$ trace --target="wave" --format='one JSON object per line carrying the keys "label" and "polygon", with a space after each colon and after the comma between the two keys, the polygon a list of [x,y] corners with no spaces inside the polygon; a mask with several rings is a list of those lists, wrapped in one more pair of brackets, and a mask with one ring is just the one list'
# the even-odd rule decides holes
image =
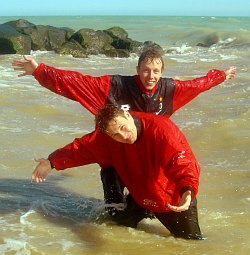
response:
{"label": "wave", "polygon": [[[176,46],[183,45],[187,48],[181,48],[185,50],[191,47],[196,46],[210,48],[210,47],[217,48],[228,48],[226,47],[235,48],[250,48],[250,31],[245,29],[240,29],[236,31],[218,31],[214,29],[207,29],[201,28],[203,29],[196,29],[196,30],[172,34],[171,38],[169,38]],[[181,51],[178,53],[182,53],[182,49]]]}

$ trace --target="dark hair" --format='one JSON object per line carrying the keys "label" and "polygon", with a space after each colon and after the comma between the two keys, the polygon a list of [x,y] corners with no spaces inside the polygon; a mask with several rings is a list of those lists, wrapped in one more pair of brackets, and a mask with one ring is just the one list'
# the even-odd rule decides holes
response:
{"label": "dark hair", "polygon": [[119,115],[123,113],[124,112],[119,106],[111,104],[106,104],[104,107],[99,110],[95,117],[95,122],[96,126],[101,132],[105,132],[108,126],[109,122]]}
{"label": "dark hair", "polygon": [[153,48],[148,48],[143,51],[140,56],[138,62],[138,67],[140,66],[142,62],[146,60],[147,62],[148,60],[152,62],[155,59],[160,59],[162,63],[162,71],[164,68],[164,61],[162,55],[163,55],[162,51],[156,48],[152,47]]}

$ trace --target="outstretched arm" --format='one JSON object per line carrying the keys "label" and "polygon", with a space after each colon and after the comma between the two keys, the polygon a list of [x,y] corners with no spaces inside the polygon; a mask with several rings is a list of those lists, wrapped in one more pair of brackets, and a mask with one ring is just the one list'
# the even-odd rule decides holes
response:
{"label": "outstretched arm", "polygon": [[191,101],[193,99],[203,92],[210,89],[211,88],[220,84],[225,81],[225,80],[234,78],[236,72],[236,68],[233,66],[226,70],[227,71],[217,70],[213,69],[208,72],[207,75],[191,80],[182,81],[180,80],[175,80],[175,89],[173,99],[173,112],[174,112]]}
{"label": "outstretched arm", "polygon": [[38,64],[35,60],[31,58],[26,55],[23,56],[24,60],[25,61],[18,60],[14,60],[12,63],[13,69],[16,71],[22,71],[22,73],[17,76],[20,77],[28,75],[32,75],[38,66]]}
{"label": "outstretched arm", "polygon": [[44,87],[57,94],[70,99],[78,102],[85,108],[91,112],[91,113],[96,114],[100,108],[102,108],[107,100],[109,94],[110,86],[110,76],[106,75],[98,77],[94,77],[89,75],[84,75],[79,72],[68,70],[64,70],[56,68],[46,65],[42,63],[38,64],[35,60],[27,56],[23,56],[24,60],[13,60],[12,65],[16,71],[22,71],[22,73],[18,75],[19,77],[27,75],[33,75],[36,80]]}

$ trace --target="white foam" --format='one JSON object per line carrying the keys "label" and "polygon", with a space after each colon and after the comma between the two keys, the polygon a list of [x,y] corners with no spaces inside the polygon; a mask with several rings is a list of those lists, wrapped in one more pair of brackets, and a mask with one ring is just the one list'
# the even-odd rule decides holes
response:
{"label": "white foam", "polygon": [[222,60],[235,60],[239,58],[235,55],[225,55],[221,54],[218,56],[220,56]]}
{"label": "white foam", "polygon": [[[7,254],[5,253],[15,252],[15,255],[31,255],[31,251],[28,249],[27,244],[28,244],[26,241],[13,239],[11,238],[5,238],[3,239],[4,243],[5,244],[1,244],[0,247],[0,254]],[[12,254],[14,253],[10,253]]]}
{"label": "white foam", "polygon": [[203,62],[214,62],[218,61],[218,59],[212,58],[211,59],[205,58],[200,58],[200,61]]}
{"label": "white foam", "polygon": [[84,135],[82,134],[87,133],[91,132],[88,130],[84,130],[78,127],[60,127],[56,125],[50,125],[46,130],[42,130],[42,133],[49,134],[57,133],[58,132],[67,133],[71,135]]}
{"label": "white foam", "polygon": [[49,245],[54,246],[56,244],[60,244],[58,245],[62,246],[62,252],[66,252],[70,249],[74,247],[76,245],[75,243],[70,241],[66,239],[62,239],[56,242],[51,242],[47,243],[48,247]]}
{"label": "white foam", "polygon": [[18,127],[10,127],[2,126],[1,125],[0,130],[7,131],[15,133],[20,133],[24,130],[22,128]]}
{"label": "white foam", "polygon": [[29,210],[29,211],[25,213],[25,214],[20,217],[20,222],[22,225],[31,226],[32,226],[32,223],[27,220],[27,217],[32,214],[37,213],[33,210]]}
{"label": "white foam", "polygon": [[[173,51],[179,54],[182,54],[188,51],[191,51],[189,50],[193,48],[192,47],[187,45],[188,44],[184,44],[178,47],[172,47],[168,49],[172,51]],[[165,56],[167,56],[170,54],[165,54]]]}

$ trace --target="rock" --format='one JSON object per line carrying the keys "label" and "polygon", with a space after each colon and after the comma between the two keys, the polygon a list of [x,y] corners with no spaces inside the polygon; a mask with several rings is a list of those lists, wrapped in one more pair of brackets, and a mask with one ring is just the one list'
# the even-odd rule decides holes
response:
{"label": "rock", "polygon": [[102,31],[98,30],[98,31],[91,29],[84,28],[86,29],[81,29],[75,33],[74,33],[70,39],[71,41],[72,39],[76,41],[85,49],[88,54],[94,54],[92,55],[101,54],[105,54],[105,52],[114,48],[111,46],[112,38],[108,35]]}
{"label": "rock", "polygon": [[145,41],[142,46],[142,51],[144,51],[150,48],[156,49],[162,53],[163,55],[164,53],[164,51],[162,47],[158,44],[154,42],[150,41]]}
{"label": "rock", "polygon": [[0,54],[30,54],[30,50],[41,50],[54,51],[60,54],[70,54],[75,57],[86,57],[89,55],[104,54],[110,57],[129,57],[131,53],[140,53],[146,46],[151,45],[160,46],[152,42],[148,43],[144,43],[133,40],[128,37],[128,33],[121,27],[112,27],[106,30],[96,30],[85,28],[81,29],[76,32],[70,28],[59,28],[51,26],[37,25],[23,19],[19,19],[0,25]]}
{"label": "rock", "polygon": [[56,49],[55,50],[56,53],[66,55],[72,55],[73,57],[80,58],[86,58],[88,56],[86,52],[79,43],[73,40],[70,41],[65,43],[60,47]]}
{"label": "rock", "polygon": [[47,26],[40,25],[30,28],[24,28],[22,29],[24,34],[26,34],[30,36],[32,41],[32,50],[47,50],[49,51],[54,50],[58,48],[63,45],[66,41],[66,37],[67,33],[65,30],[58,28],[50,26]]}
{"label": "rock", "polygon": [[16,30],[21,33],[30,36],[32,41],[31,48],[33,50],[47,50],[49,51],[54,50],[58,48],[67,41],[67,37],[71,36],[74,30],[67,28],[58,28],[51,26],[36,25],[27,21],[27,20],[20,19],[18,20],[12,21],[5,23],[11,26]]}
{"label": "rock", "polygon": [[113,38],[126,39],[128,38],[128,34],[123,28],[119,27],[115,26],[117,27],[112,27],[106,30],[102,30],[106,33]]}
{"label": "rock", "polygon": [[36,25],[32,23],[31,23],[28,21],[23,19],[19,19],[19,20],[10,21],[3,24],[8,25],[12,27],[16,30],[20,32],[22,32],[22,29],[27,28],[32,28],[36,27]]}
{"label": "rock", "polygon": [[30,54],[31,48],[31,41],[30,37],[20,33],[16,30],[10,25],[6,24],[2,24],[1,26],[0,24],[0,54]]}
{"label": "rock", "polygon": [[113,57],[126,58],[130,56],[130,52],[128,50],[122,49],[110,49],[112,50],[107,50],[105,53],[105,55],[109,57]]}
{"label": "rock", "polygon": [[217,33],[213,33],[209,35],[204,38],[202,42],[197,43],[196,46],[205,47],[209,47],[213,45],[218,43],[219,41],[219,35]]}
{"label": "rock", "polygon": [[111,45],[115,48],[121,50],[119,49],[127,50],[131,52],[135,52],[138,51],[138,48],[141,47],[142,43],[140,42],[135,41],[129,38],[128,39],[128,34],[123,28],[119,27],[113,27],[106,30],[102,30],[106,33],[113,39],[111,43]]}

